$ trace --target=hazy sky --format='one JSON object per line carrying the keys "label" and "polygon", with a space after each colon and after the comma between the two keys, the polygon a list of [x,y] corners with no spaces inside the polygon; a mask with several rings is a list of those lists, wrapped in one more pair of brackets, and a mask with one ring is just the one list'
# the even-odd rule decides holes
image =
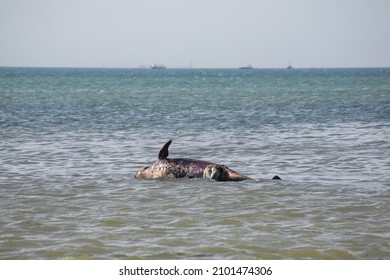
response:
{"label": "hazy sky", "polygon": [[113,67],[138,67],[139,65],[164,64],[168,67],[188,67],[192,61],[194,67],[237,67],[249,64],[260,68],[285,67],[290,63],[296,67],[390,67],[390,0],[385,0],[0,0],[0,66]]}

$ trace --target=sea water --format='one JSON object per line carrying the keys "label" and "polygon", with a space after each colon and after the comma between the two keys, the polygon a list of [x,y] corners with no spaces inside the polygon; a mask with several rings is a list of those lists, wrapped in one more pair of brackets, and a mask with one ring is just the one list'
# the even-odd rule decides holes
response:
{"label": "sea water", "polygon": [[[0,259],[390,259],[390,69],[298,69],[286,70],[180,69],[176,70],[120,69],[0,68]],[[217,182],[206,179],[138,180],[132,178],[138,169],[156,161],[159,150],[171,138],[170,157],[182,157],[205,160],[223,164],[254,179],[240,182]],[[277,174],[283,181],[269,180]]]}

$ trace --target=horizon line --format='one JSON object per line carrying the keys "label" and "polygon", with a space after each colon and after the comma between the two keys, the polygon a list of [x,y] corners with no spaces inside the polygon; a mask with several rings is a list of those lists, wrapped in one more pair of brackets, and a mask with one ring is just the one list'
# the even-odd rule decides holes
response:
{"label": "horizon line", "polygon": [[162,71],[167,70],[204,70],[208,69],[213,70],[213,69],[218,70],[218,69],[235,70],[249,71],[254,70],[291,70],[298,69],[302,70],[319,69],[385,69],[390,68],[390,66],[331,66],[317,67],[319,66],[305,67],[294,66],[291,68],[287,68],[290,66],[282,67],[254,67],[251,69],[240,69],[240,66],[236,67],[196,67],[174,66],[170,67],[168,66],[164,69],[153,69],[150,67],[145,67],[137,66],[139,67],[131,66],[104,66],[106,65],[98,66],[16,66],[0,65],[0,68],[34,68],[71,69],[121,69],[144,70],[158,70]]}

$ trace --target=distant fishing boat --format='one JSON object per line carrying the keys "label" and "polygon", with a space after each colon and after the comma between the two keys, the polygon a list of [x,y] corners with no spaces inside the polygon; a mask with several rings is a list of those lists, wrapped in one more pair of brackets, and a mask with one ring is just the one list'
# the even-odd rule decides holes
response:
{"label": "distant fishing boat", "polygon": [[291,60],[289,60],[289,63],[287,67],[285,68],[289,70],[293,69],[293,68],[291,64]]}
{"label": "distant fishing boat", "polygon": [[239,69],[243,70],[247,70],[254,69],[254,67],[253,66],[249,64],[250,65],[239,67]]}
{"label": "distant fishing boat", "polygon": [[149,67],[152,69],[166,69],[166,66],[162,64],[153,64]]}

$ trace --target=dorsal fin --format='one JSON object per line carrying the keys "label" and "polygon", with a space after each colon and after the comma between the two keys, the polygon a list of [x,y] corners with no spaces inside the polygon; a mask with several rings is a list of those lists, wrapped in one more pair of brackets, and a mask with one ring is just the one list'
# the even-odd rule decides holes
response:
{"label": "dorsal fin", "polygon": [[160,160],[167,158],[169,154],[168,149],[172,141],[173,140],[169,140],[162,148],[159,153],[158,158]]}

